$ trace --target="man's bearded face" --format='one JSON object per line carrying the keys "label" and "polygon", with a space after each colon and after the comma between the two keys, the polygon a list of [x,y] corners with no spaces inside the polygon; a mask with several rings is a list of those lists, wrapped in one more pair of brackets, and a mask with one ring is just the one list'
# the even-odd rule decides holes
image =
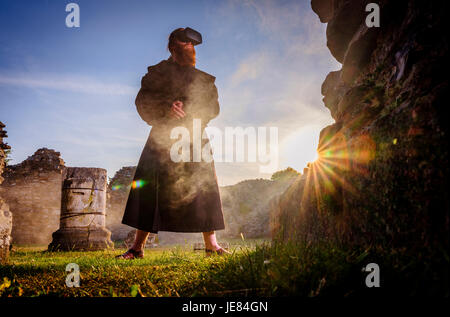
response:
{"label": "man's bearded face", "polygon": [[186,65],[195,66],[196,61],[195,54],[195,49],[191,42],[183,42],[176,40],[175,41],[172,54],[174,55],[177,62],[182,65]]}

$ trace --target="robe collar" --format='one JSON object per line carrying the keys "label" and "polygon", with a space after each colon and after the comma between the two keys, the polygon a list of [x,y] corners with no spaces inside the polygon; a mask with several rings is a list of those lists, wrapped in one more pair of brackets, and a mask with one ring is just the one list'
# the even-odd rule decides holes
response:
{"label": "robe collar", "polygon": [[172,64],[180,68],[185,69],[195,69],[195,66],[187,65],[181,65],[176,62],[175,61],[172,56],[172,54],[167,60],[168,63],[171,64]]}

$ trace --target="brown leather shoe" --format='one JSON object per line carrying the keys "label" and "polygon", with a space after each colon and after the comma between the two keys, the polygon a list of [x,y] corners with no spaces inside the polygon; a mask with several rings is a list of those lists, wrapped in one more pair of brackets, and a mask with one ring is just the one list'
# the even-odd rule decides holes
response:
{"label": "brown leather shoe", "polygon": [[219,256],[228,255],[232,253],[226,250],[221,247],[217,250],[205,249],[206,256],[219,255]]}
{"label": "brown leather shoe", "polygon": [[142,258],[144,257],[144,253],[143,250],[139,251],[133,250],[134,249],[129,249],[124,253],[115,257],[115,258],[120,259],[128,259],[126,260],[133,259]]}

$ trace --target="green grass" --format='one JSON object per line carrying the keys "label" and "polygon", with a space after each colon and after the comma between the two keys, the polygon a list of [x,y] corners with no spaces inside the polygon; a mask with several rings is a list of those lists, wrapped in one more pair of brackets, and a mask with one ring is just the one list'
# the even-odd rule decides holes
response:
{"label": "green grass", "polygon": [[[412,259],[400,259],[392,254],[371,250],[344,250],[330,245],[270,244],[266,242],[249,242],[240,244],[230,243],[233,255],[224,257],[205,257],[203,252],[184,247],[159,248],[146,250],[144,259],[130,261],[114,259],[114,256],[126,250],[86,252],[47,252],[35,247],[21,247],[11,254],[9,265],[0,266],[0,296],[147,296],[283,296],[319,296],[336,295],[341,296],[362,295],[369,291],[373,294],[376,290],[366,288],[364,283],[366,274],[361,268],[372,261],[380,265],[382,273],[382,284],[393,292],[397,291],[397,283],[401,289],[407,289],[411,286],[403,280],[408,278],[408,269],[413,273],[416,262]],[[79,288],[66,286],[65,281],[67,274],[65,268],[68,263],[77,263],[80,268],[81,284]],[[403,276],[395,276],[399,269]]]}

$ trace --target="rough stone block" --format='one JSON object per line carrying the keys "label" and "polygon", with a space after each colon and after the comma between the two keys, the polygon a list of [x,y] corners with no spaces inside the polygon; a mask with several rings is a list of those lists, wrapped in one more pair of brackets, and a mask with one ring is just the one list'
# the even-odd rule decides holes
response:
{"label": "rough stone block", "polygon": [[11,245],[11,241],[12,219],[12,215],[9,210],[8,206],[0,201],[0,263],[5,263],[8,261],[10,245]]}

